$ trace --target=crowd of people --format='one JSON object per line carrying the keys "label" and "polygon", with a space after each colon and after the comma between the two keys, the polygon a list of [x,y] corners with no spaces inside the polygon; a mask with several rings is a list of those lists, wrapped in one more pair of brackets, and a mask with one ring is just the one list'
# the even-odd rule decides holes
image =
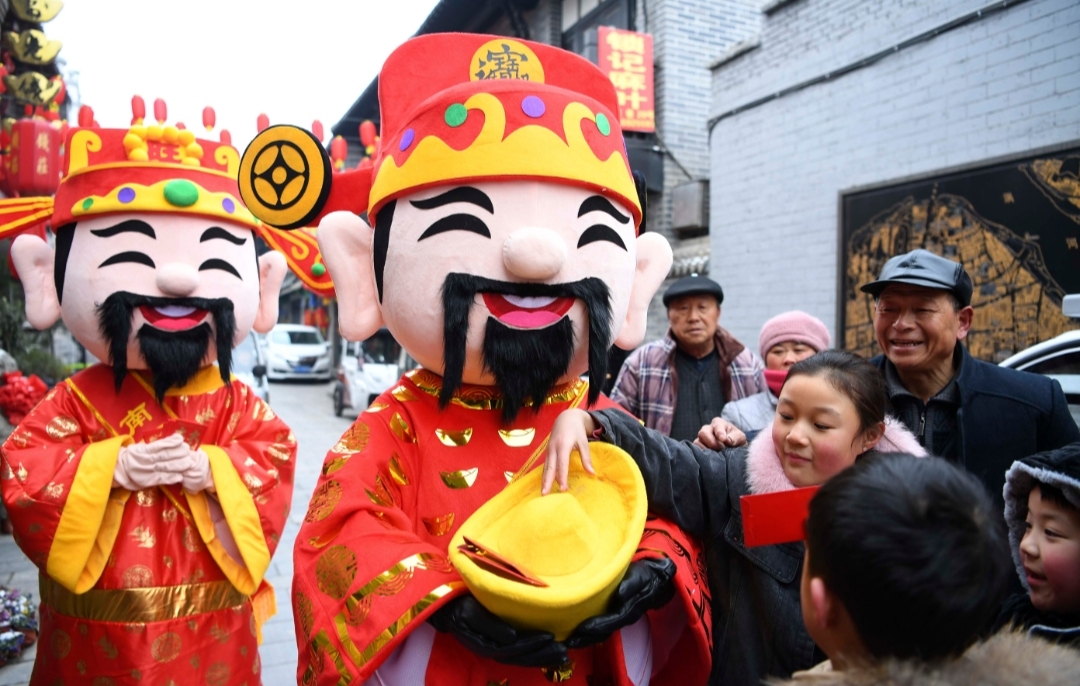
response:
{"label": "crowd of people", "polygon": [[[704,546],[712,604],[713,684],[750,684],[789,678],[795,683],[1073,683],[1080,663],[1080,514],[1080,436],[1059,383],[1049,378],[1002,368],[973,358],[962,343],[972,325],[972,281],[961,265],[922,249],[889,259],[877,280],[861,288],[874,297],[874,331],[883,354],[870,360],[832,348],[826,324],[802,311],[782,313],[763,324],[757,356],[718,325],[724,292],[714,280],[694,275],[675,282],[663,297],[671,325],[667,338],[643,346],[626,358],[610,396],[645,424],[617,409],[564,411],[553,428],[544,475],[544,489],[566,488],[570,453],[576,449],[590,472],[588,440],[611,442],[631,455],[644,476],[650,511],[677,524]],[[744,542],[740,497],[820,485],[810,505],[805,542],[750,548]]]}

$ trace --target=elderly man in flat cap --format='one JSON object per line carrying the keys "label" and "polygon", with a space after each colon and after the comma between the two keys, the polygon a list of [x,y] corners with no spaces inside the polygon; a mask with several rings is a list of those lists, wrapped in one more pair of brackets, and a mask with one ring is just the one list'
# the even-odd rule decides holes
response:
{"label": "elderly man in flat cap", "polygon": [[1001,507],[1005,473],[1014,460],[1080,440],[1080,432],[1072,419],[1060,384],[1055,380],[1035,374],[1007,369],[972,358],[962,342],[973,323],[972,282],[962,265],[921,249],[889,259],[877,280],[860,289],[875,296],[874,325],[876,339],[884,354],[871,360],[885,373],[894,414],[908,426],[930,453],[960,464],[980,478]]}
{"label": "elderly man in flat cap", "polygon": [[619,373],[610,397],[643,421],[649,427],[680,440],[692,440],[698,437],[699,430],[720,415],[725,403],[751,396],[766,390],[763,361],[719,325],[723,292],[720,285],[707,277],[692,275],[678,280],[664,293],[663,302],[667,308],[670,327],[667,337],[646,344],[630,354]]}

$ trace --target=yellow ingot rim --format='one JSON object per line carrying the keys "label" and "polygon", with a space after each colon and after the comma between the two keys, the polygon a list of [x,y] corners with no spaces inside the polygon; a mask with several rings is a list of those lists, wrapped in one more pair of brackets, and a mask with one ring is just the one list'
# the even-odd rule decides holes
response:
{"label": "yellow ingot rim", "polygon": [[288,230],[308,225],[318,216],[331,190],[332,164],[319,140],[309,132],[296,126],[278,125],[269,127],[258,134],[245,150],[240,162],[238,181],[241,196],[249,210],[262,221],[277,228]]}
{"label": "yellow ingot rim", "polygon": [[[585,473],[577,452],[572,453],[568,491],[541,496],[542,469],[536,469],[512,484],[482,506],[459,528],[449,546],[449,558],[477,600],[491,611],[516,627],[551,632],[557,640],[565,640],[582,621],[606,611],[608,601],[622,579],[636,551],[643,533],[647,514],[645,487],[639,469],[627,453],[607,443],[591,443],[590,452],[596,475]],[[568,511],[580,507],[597,527],[588,562],[578,569],[559,575],[545,574],[545,569],[531,568],[529,562],[507,554],[502,542],[509,536],[520,536],[525,547],[550,545],[551,521],[525,521],[513,515],[535,507],[539,498],[550,499],[551,506]],[[484,568],[458,550],[465,536],[520,565],[549,586],[539,587],[506,578]],[[581,550],[565,550],[567,559],[579,554]]]}

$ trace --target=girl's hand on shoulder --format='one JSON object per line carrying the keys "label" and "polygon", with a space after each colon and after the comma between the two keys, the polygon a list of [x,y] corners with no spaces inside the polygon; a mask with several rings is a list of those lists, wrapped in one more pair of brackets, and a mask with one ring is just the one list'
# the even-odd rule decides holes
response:
{"label": "girl's hand on shoulder", "polygon": [[704,426],[699,430],[698,437],[694,442],[695,445],[717,451],[727,448],[745,445],[747,441],[745,433],[728,421],[716,416],[709,424]]}
{"label": "girl's hand on shoulder", "polygon": [[595,474],[591,461],[588,444],[589,435],[596,431],[598,425],[588,412],[578,409],[572,409],[563,412],[555,421],[549,438],[542,478],[542,495],[548,494],[556,477],[561,491],[567,490],[570,455],[575,448],[580,454],[584,470],[591,474]]}

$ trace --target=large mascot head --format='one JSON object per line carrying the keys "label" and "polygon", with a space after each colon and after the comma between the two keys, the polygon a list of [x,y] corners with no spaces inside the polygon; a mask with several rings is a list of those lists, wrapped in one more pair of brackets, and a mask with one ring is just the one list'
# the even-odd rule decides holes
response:
{"label": "large mascot head", "polygon": [[[415,360],[444,377],[440,401],[447,403],[462,382],[500,387],[506,420],[559,384],[586,372],[603,380],[610,344],[632,349],[644,335],[648,303],[670,268],[671,250],[662,236],[638,233],[643,211],[626,156],[614,88],[606,76],[584,58],[550,46],[483,35],[435,34],[410,40],[391,55],[379,76],[382,133],[381,152],[372,166],[331,176],[329,162],[308,133],[289,127],[272,127],[255,139],[241,162],[240,187],[248,206],[264,221],[285,228],[304,226],[323,216],[317,237],[338,296],[340,329],[347,339],[364,339],[385,324]],[[356,216],[365,211],[373,230]],[[599,392],[599,383],[591,388],[592,401]]]}
{"label": "large mascot head", "polygon": [[51,221],[56,236],[55,250],[35,234],[18,236],[10,253],[25,290],[27,319],[37,328],[49,328],[60,316],[75,338],[95,356],[113,365],[118,389],[127,369],[149,369],[159,398],[169,388],[185,384],[201,368],[217,359],[223,378],[228,379],[232,347],[252,330],[268,331],[277,319],[277,295],[286,270],[283,258],[275,252],[257,258],[253,231],[259,223],[241,204],[235,178],[240,156],[232,146],[196,139],[191,132],[168,126],[139,124],[127,129],[74,128],[66,140],[65,175],[54,198],[17,199],[0,202],[0,213],[6,232],[15,232],[42,221]]}

